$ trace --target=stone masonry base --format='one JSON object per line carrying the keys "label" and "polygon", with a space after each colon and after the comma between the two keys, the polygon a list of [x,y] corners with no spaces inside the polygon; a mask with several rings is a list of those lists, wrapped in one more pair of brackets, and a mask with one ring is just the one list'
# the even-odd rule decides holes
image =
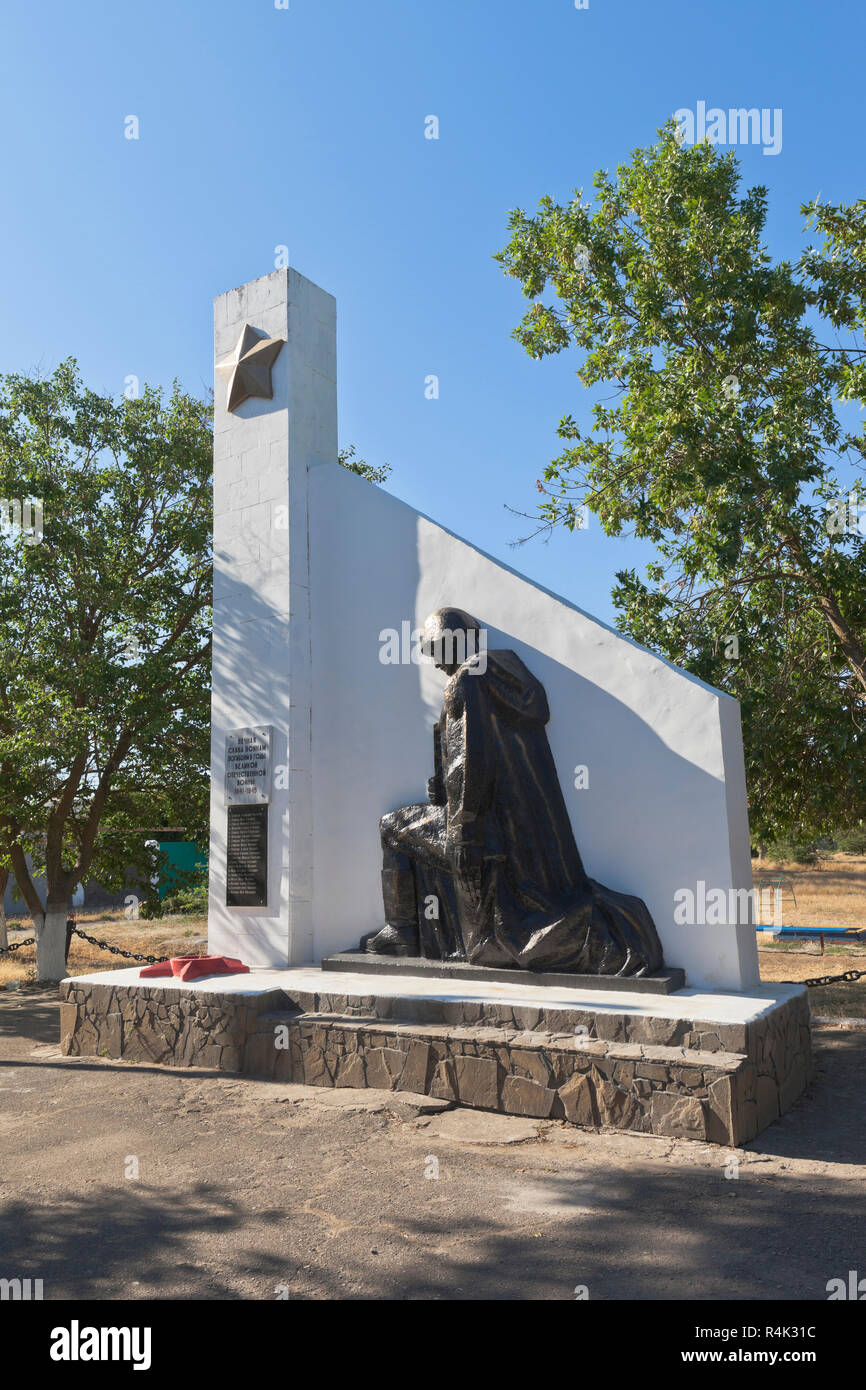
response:
{"label": "stone masonry base", "polygon": [[103,983],[98,976],[73,978],[61,984],[61,1045],[64,1055],[102,1057],[180,1067],[204,1067],[282,1081],[341,1087],[369,1087],[408,1091],[514,1115],[557,1118],[584,1128],[603,1126],[735,1146],[748,1142],[795,1102],[808,1084],[812,1065],[807,991],[794,990],[744,1022],[721,1022],[687,1016],[576,1005],[566,1007],[411,994],[369,994],[370,977],[355,976],[353,989],[338,993],[331,987],[354,977],[298,972],[320,980],[324,988],[293,987],[229,990],[138,981],[134,971],[122,971]]}

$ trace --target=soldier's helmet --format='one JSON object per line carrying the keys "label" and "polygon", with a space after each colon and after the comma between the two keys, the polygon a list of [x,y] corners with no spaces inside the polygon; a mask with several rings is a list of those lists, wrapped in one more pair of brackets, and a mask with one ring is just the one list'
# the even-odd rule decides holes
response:
{"label": "soldier's helmet", "polygon": [[479,635],[482,627],[477,620],[465,611],[451,607],[437,609],[426,618],[423,628],[420,649],[423,655],[433,658],[437,666],[456,667],[479,650]]}

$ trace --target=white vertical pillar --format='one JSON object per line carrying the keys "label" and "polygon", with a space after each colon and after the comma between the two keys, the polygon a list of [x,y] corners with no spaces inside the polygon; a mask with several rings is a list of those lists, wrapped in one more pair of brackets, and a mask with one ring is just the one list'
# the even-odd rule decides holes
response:
{"label": "white vertical pillar", "polygon": [[[312,960],[311,626],[310,618],[309,470],[337,459],[336,356],[336,300],[288,267],[221,295],[215,302],[215,355],[218,362],[232,353],[247,325],[266,337],[286,339],[271,369],[272,400],[254,396],[228,412],[226,382],[218,375],[215,381],[214,494],[214,564],[209,949],[237,956],[253,966],[283,966]],[[225,744],[228,731],[261,724],[273,726],[266,907],[226,906],[226,851]]]}

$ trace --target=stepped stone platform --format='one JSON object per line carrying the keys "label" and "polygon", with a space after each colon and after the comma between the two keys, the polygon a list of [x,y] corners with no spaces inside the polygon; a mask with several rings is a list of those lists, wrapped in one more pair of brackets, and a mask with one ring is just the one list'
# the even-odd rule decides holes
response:
{"label": "stepped stone platform", "polygon": [[748,1142],[799,1098],[811,1077],[809,1006],[804,986],[765,984],[742,996],[683,989],[671,996],[410,975],[371,975],[300,967],[189,982],[140,979],[136,967],[73,977],[61,983],[61,1045],[64,1055],[106,1057],[180,1067],[205,1067],[286,1082],[410,1091],[509,1114],[558,1119],[583,1127],[606,1126],[734,1146]]}

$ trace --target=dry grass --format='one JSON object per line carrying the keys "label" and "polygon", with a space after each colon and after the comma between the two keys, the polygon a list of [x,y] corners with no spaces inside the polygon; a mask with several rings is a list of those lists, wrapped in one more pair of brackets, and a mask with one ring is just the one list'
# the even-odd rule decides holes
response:
{"label": "dry grass", "polygon": [[766,884],[777,874],[782,874],[782,919],[785,925],[804,927],[835,926],[839,927],[858,926],[866,928],[866,857],[837,854],[827,857],[814,867],[768,860],[753,860],[753,871],[756,881],[761,880]]}
{"label": "dry grass", "polygon": [[[785,925],[801,927],[866,927],[866,857],[834,854],[811,866],[768,860],[753,860],[754,877],[768,882],[776,874],[782,874],[782,919]],[[819,942],[799,941],[762,944],[759,953],[762,978],[769,981],[794,980],[866,969],[866,946],[847,944],[832,945],[826,942],[823,956]],[[813,1014],[831,1017],[866,1017],[866,980],[810,988],[810,1001]]]}
{"label": "dry grass", "polygon": [[[866,948],[828,947],[822,957],[819,945],[801,942],[795,945],[769,945],[759,950],[761,978],[767,981],[798,981],[825,975],[836,975],[849,970],[866,970]],[[809,991],[811,1012],[815,1015],[837,1018],[845,1017],[866,1018],[866,977],[859,981],[812,987]]]}
{"label": "dry grass", "polygon": [[[797,865],[770,859],[754,859],[752,865],[756,885],[761,881],[766,884],[777,874],[783,875],[781,917],[786,927],[866,927],[866,857],[861,855],[829,855],[816,865]],[[821,974],[840,974],[846,970],[866,970],[866,945],[833,945],[824,941],[824,955],[819,941],[789,941],[772,943],[768,941],[759,948],[760,972],[764,980],[806,980]],[[823,984],[808,991],[813,1013],[830,1017],[866,1017],[866,978],[850,984]]]}
{"label": "dry grass", "polygon": [[[205,918],[186,916],[168,917],[152,922],[142,920],[128,921],[119,914],[76,914],[77,925],[90,935],[126,950],[157,956],[189,954],[206,950],[207,923]],[[73,975],[136,965],[136,962],[103,951],[78,937],[73,937],[68,960],[69,975]],[[9,956],[0,957],[0,988],[14,981],[28,983],[35,980],[35,946],[27,946]],[[18,923],[10,924],[9,935],[10,944],[33,935],[32,923],[27,919],[21,928]]]}

